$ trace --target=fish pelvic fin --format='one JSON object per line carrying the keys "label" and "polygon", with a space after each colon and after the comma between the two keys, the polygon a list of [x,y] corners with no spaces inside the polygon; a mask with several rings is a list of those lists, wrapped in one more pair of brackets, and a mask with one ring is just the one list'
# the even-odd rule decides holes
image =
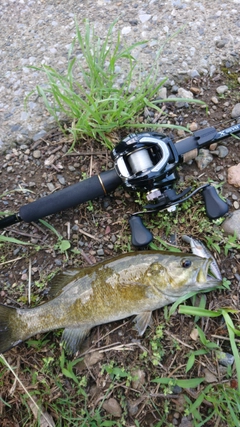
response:
{"label": "fish pelvic fin", "polygon": [[152,312],[150,311],[146,311],[139,314],[135,317],[134,322],[136,323],[135,328],[138,332],[139,335],[142,336],[149,325],[151,325],[152,321]]}
{"label": "fish pelvic fin", "polygon": [[17,332],[17,328],[13,330],[13,325],[18,323],[17,322],[17,313],[15,308],[6,306],[2,304],[0,304],[0,353],[3,353],[23,341],[19,340],[19,336],[16,336]]}
{"label": "fish pelvic fin", "polygon": [[80,346],[88,335],[89,335],[91,329],[88,325],[77,328],[68,328],[64,329],[62,337],[62,341],[65,349],[67,353],[71,354],[75,354],[79,349]]}

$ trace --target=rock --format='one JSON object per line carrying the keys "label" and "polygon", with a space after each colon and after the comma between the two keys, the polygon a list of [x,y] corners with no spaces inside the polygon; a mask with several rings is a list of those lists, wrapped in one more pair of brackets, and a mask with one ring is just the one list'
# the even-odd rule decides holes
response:
{"label": "rock", "polygon": [[197,87],[191,87],[190,90],[192,93],[196,95],[200,93],[201,91],[201,89]]}
{"label": "rock", "polygon": [[182,98],[193,99],[193,93],[190,91],[183,88],[179,88],[178,91],[178,96]]}
{"label": "rock", "polygon": [[191,79],[196,78],[200,78],[200,75],[198,71],[196,70],[189,70],[188,72],[188,76],[189,75]]}
{"label": "rock", "polygon": [[158,95],[160,98],[165,99],[167,98],[167,88],[165,87],[161,87],[159,90]]}
{"label": "rock", "polygon": [[228,155],[228,151],[229,152],[227,147],[220,145],[219,145],[216,151],[218,152],[218,157],[220,158],[224,158]]}
{"label": "rock", "polygon": [[39,139],[43,138],[47,133],[45,130],[42,130],[40,131],[33,136],[33,141],[35,142]]}
{"label": "rock", "polygon": [[213,96],[211,99],[211,100],[214,104],[218,104],[218,102],[219,102],[217,97]]}
{"label": "rock", "polygon": [[39,150],[34,150],[33,152],[33,156],[35,159],[39,159],[41,156],[41,151]]}
{"label": "rock", "polygon": [[206,368],[204,369],[203,370],[205,378],[205,380],[208,384],[209,383],[217,382],[217,378],[216,375],[215,375]]}
{"label": "rock", "polygon": [[224,85],[222,85],[216,88],[216,92],[219,94],[223,94],[228,91],[228,86]]}
{"label": "rock", "polygon": [[58,174],[57,177],[58,180],[61,185],[65,185],[66,183],[65,178],[61,175]]}
{"label": "rock", "polygon": [[228,170],[228,182],[229,184],[234,186],[235,187],[240,187],[240,163],[237,165],[231,166]]}
{"label": "rock", "polygon": [[209,150],[204,149],[200,149],[199,151],[199,155],[195,158],[198,168],[201,170],[205,169],[213,160],[213,156],[210,154]]}
{"label": "rock", "polygon": [[222,49],[228,42],[228,41],[227,39],[224,39],[216,41],[216,46],[218,49]]}
{"label": "rock", "polygon": [[132,387],[137,390],[142,388],[142,384],[143,386],[145,382],[145,379],[146,375],[144,371],[140,369],[135,369],[137,370],[132,371],[132,373],[131,373],[134,378],[132,381]]}
{"label": "rock", "polygon": [[231,117],[234,118],[236,118],[240,116],[240,103],[237,103],[234,107],[231,113]]}
{"label": "rock", "polygon": [[239,205],[238,201],[234,201],[233,204],[233,205],[236,210],[239,209]]}
{"label": "rock", "polygon": [[120,418],[122,414],[122,410],[120,405],[119,404],[116,399],[112,398],[111,398],[107,400],[103,403],[103,409],[115,417]]}
{"label": "rock", "polygon": [[189,129],[193,132],[197,130],[198,128],[198,124],[196,122],[192,122],[189,126]]}
{"label": "rock", "polygon": [[142,14],[139,14],[139,18],[142,23],[144,23],[150,20],[152,16],[152,15],[144,13],[140,13]]}
{"label": "rock", "polygon": [[233,365],[235,359],[233,355],[231,354],[216,350],[215,353],[220,364],[227,367]]}
{"label": "rock", "polygon": [[224,158],[228,155],[228,151],[229,152],[227,147],[219,145],[216,150],[211,150],[212,155],[213,154],[215,154],[220,158]]}
{"label": "rock", "polygon": [[240,210],[237,210],[233,212],[231,216],[230,216],[223,222],[222,227],[224,231],[227,235],[234,235],[235,232],[237,234],[237,238],[240,239]]}

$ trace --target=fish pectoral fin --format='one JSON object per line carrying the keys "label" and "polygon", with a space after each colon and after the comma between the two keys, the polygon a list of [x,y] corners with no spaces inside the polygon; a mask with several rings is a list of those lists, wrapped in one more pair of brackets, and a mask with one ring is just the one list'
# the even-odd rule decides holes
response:
{"label": "fish pectoral fin", "polygon": [[144,333],[146,329],[152,322],[152,313],[151,311],[147,311],[139,314],[135,317],[134,322],[136,323],[135,327],[137,330],[139,335],[142,336]]}
{"label": "fish pectoral fin", "polygon": [[91,329],[92,328],[87,325],[86,326],[82,326],[78,328],[68,328],[64,329],[62,336],[62,341],[67,352],[73,354],[77,352],[78,351],[81,344],[85,339],[88,335]]}

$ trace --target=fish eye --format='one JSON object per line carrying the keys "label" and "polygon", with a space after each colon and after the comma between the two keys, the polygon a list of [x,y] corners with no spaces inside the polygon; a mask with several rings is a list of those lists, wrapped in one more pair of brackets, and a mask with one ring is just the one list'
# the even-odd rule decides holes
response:
{"label": "fish eye", "polygon": [[181,266],[184,268],[189,268],[191,266],[192,262],[188,259],[183,259],[181,262]]}

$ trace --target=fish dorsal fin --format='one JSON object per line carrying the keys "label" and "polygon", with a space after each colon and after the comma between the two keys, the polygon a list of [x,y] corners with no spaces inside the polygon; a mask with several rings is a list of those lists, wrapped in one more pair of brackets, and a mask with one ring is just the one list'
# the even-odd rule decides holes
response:
{"label": "fish dorsal fin", "polygon": [[67,352],[68,353],[73,354],[77,352],[78,351],[81,344],[85,339],[88,335],[91,329],[92,328],[88,326],[90,325],[85,325],[78,328],[68,328],[64,329],[62,337],[62,341]]}
{"label": "fish dorsal fin", "polygon": [[135,317],[134,322],[136,323],[135,327],[137,330],[139,335],[142,336],[144,333],[146,329],[152,322],[152,312],[150,311],[146,311],[139,314]]}
{"label": "fish dorsal fin", "polygon": [[65,286],[67,286],[72,279],[73,279],[75,275],[79,273],[79,270],[69,269],[65,271],[57,274],[56,274],[50,282],[49,285],[49,289],[50,287],[48,294],[49,297],[53,298],[61,294]]}

